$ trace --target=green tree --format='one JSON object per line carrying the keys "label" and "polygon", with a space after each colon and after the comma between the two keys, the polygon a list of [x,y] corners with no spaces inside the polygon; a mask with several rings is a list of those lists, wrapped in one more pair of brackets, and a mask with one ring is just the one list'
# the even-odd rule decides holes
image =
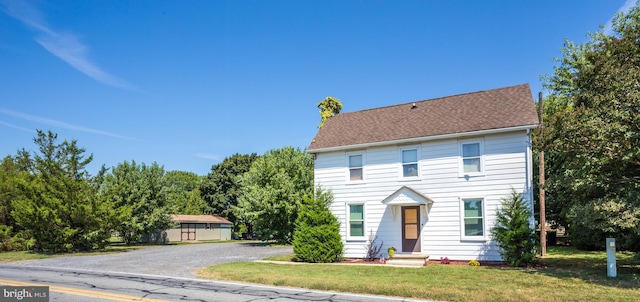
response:
{"label": "green tree", "polygon": [[[175,214],[205,214],[211,211],[205,206],[198,205],[196,210],[195,203],[204,203],[204,201],[199,202],[192,197],[194,191],[198,189],[204,178],[192,172],[182,171],[167,171],[165,176],[168,187],[167,197],[170,211]],[[189,210],[185,209],[190,206]]]}
{"label": "green tree", "polygon": [[28,188],[29,178],[29,173],[26,166],[20,166],[15,158],[11,156],[6,156],[0,163],[0,251],[21,250],[26,250],[33,247],[33,243],[28,232],[18,225],[12,215],[13,205],[13,200],[20,200],[25,198],[24,189]]}
{"label": "green tree", "polygon": [[313,160],[311,155],[299,149],[291,147],[271,150],[253,162],[249,171],[240,178],[242,192],[238,206],[234,208],[237,216],[243,218],[254,226],[254,230],[261,240],[274,240],[284,243],[291,243],[300,204],[306,194],[312,193],[313,187]]}
{"label": "green tree", "polygon": [[[120,212],[122,222],[116,229],[126,244],[136,243],[145,236],[150,236],[160,230],[165,230],[171,226],[170,211],[168,204],[168,194],[169,186],[165,177],[164,168],[155,163],[149,166],[143,163],[139,165],[134,161],[129,162],[125,161],[112,168],[110,173],[105,175],[100,190],[100,195],[114,204]],[[160,238],[145,238],[149,241],[156,241]]]}
{"label": "green tree", "polygon": [[183,210],[179,213],[183,214],[194,215],[201,215],[209,213],[211,209],[207,204],[202,197],[199,189],[197,187],[189,193],[188,199]]}
{"label": "green tree", "polygon": [[528,205],[519,193],[513,191],[510,196],[503,198],[500,209],[496,212],[496,226],[492,228],[491,233],[500,248],[500,253],[504,260],[510,265],[519,267],[532,265],[537,262],[536,253],[536,237],[535,231],[531,226],[531,212]]}
{"label": "green tree", "polygon": [[20,189],[20,183],[26,181],[28,173],[27,171],[20,171],[13,157],[7,155],[0,164],[0,225],[5,225],[11,227],[15,233],[17,225],[11,214],[12,210],[12,201],[14,200],[21,199],[22,193]]}
{"label": "green tree", "polygon": [[[239,182],[239,177],[248,172],[252,164],[258,157],[256,153],[248,154],[236,154],[226,158],[220,163],[212,166],[211,171],[201,184],[200,189],[203,198],[211,209],[213,214],[223,217],[233,223],[233,231],[236,232],[240,231],[241,223],[236,216],[236,212],[232,208],[237,206],[239,197],[241,194],[241,186]],[[252,233],[250,223],[246,228],[247,232]]]}
{"label": "green tree", "polygon": [[322,127],[327,119],[339,113],[343,107],[342,103],[338,99],[328,96],[323,100],[318,103],[317,106],[320,110],[321,119],[321,123],[319,124],[318,129]]}
{"label": "green tree", "polygon": [[12,216],[18,225],[28,231],[31,236],[36,240],[35,249],[40,250],[58,252],[77,250],[87,250],[104,247],[110,237],[115,216],[112,204],[95,198],[95,190],[91,183],[91,179],[84,167],[92,161],[92,156],[84,157],[85,149],[78,147],[76,141],[57,143],[57,135],[49,131],[48,133],[38,130],[37,137],[33,139],[39,149],[39,153],[34,153],[32,161],[28,152],[22,150],[19,154],[18,162],[30,162],[30,174],[28,182],[21,188],[24,195],[12,202]]}
{"label": "green tree", "polygon": [[295,229],[293,237],[293,248],[296,260],[298,261],[314,263],[323,263],[341,261],[343,257],[343,243],[339,231],[340,225],[337,219],[330,210],[329,207],[333,200],[332,192],[317,188],[314,196],[310,194],[303,197],[304,202],[301,205],[298,217],[295,224]]}
{"label": "green tree", "polygon": [[[640,202],[637,197],[640,192],[640,150],[637,143],[640,139],[640,45],[640,8],[636,5],[626,14],[617,14],[612,23],[613,34],[607,36],[602,30],[592,35],[592,41],[579,46],[571,45],[571,49],[566,51],[554,75],[546,78],[545,86],[551,89],[549,99],[560,100],[547,111],[544,136],[536,139],[536,148],[543,148],[549,156],[546,160],[548,198],[552,211],[569,226],[572,241],[582,248],[604,248],[605,237],[636,238],[640,235],[640,216],[635,216],[631,219],[603,219],[601,223],[591,223],[590,219],[601,217],[626,217],[636,212],[628,210],[640,207]],[[640,252],[638,245],[622,243],[621,248]]]}

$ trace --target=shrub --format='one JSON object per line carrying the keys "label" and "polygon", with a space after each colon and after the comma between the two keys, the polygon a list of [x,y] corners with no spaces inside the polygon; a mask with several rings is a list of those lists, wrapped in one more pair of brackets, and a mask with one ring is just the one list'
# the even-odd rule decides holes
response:
{"label": "shrub", "polygon": [[12,231],[12,226],[0,225],[0,252],[5,251],[22,251],[32,249],[36,241],[29,236],[28,236],[26,232],[22,231],[19,232],[14,235]]}
{"label": "shrub", "polygon": [[395,254],[395,252],[398,250],[394,247],[389,247],[387,250],[387,251],[389,258],[393,258]]}
{"label": "shrub", "polygon": [[339,223],[337,219],[331,212],[328,207],[333,198],[331,193],[318,188],[316,191],[315,196],[309,195],[304,196],[299,214],[295,224],[295,229],[293,237],[293,247],[296,261],[315,263],[322,263],[342,261],[343,245],[339,232]]}
{"label": "shrub", "polygon": [[476,260],[470,260],[468,264],[470,266],[480,266],[480,262]]}
{"label": "shrub", "polygon": [[378,245],[376,242],[377,238],[377,235],[374,235],[373,231],[370,231],[369,240],[366,246],[367,253],[366,258],[366,260],[370,261],[374,261],[376,259],[381,258],[381,254],[380,253],[382,249],[384,242],[382,242]]}
{"label": "shrub", "polygon": [[450,259],[447,257],[441,257],[440,260],[440,264],[450,264]]}
{"label": "shrub", "polygon": [[10,242],[10,246],[11,250],[18,251],[25,251],[34,249],[35,243],[36,245],[36,240],[29,235],[28,232],[24,231],[20,231],[11,238]]}
{"label": "shrub", "polygon": [[12,228],[11,226],[1,225],[0,226],[0,252],[2,251],[6,251],[10,250],[10,242],[11,238]]}
{"label": "shrub", "polygon": [[491,231],[492,235],[501,249],[500,253],[503,258],[509,265],[521,267],[533,265],[537,262],[536,251],[536,247],[537,237],[534,230],[531,226],[530,220],[531,214],[529,207],[524,201],[521,195],[513,191],[510,196],[503,198],[501,208],[497,213],[496,225]]}

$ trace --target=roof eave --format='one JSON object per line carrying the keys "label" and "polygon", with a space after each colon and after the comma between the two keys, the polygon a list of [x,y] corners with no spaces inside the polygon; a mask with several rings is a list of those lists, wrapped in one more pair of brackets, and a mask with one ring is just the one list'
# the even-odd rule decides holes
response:
{"label": "roof eave", "polygon": [[173,220],[173,222],[188,223],[206,223],[223,224],[231,224],[230,222],[218,221],[200,220]]}
{"label": "roof eave", "polygon": [[379,146],[399,144],[405,144],[433,140],[445,139],[463,137],[484,135],[508,132],[513,132],[518,131],[529,130],[537,128],[539,124],[530,124],[528,125],[516,126],[512,127],[492,129],[447,134],[413,138],[385,141],[367,143],[352,145],[338,146],[314,149],[307,149],[306,152],[313,154],[317,153],[337,151],[353,149],[360,149]]}

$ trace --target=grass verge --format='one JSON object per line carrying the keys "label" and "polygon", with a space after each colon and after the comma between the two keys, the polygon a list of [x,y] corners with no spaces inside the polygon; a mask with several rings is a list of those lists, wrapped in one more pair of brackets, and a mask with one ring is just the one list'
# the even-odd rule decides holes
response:
{"label": "grass verge", "polygon": [[27,251],[7,252],[0,252],[0,262],[9,262],[27,260],[31,260],[49,258],[59,257],[76,256],[83,256],[118,253],[125,252],[145,248],[152,245],[135,245],[131,246],[121,245],[111,245],[103,250],[97,250],[85,252],[60,253],[40,252]]}
{"label": "grass verge", "polygon": [[[618,253],[618,278],[608,278],[606,270],[606,253],[578,251],[569,247],[550,247],[540,267],[533,269],[506,268],[485,266],[479,267],[444,265],[431,265],[418,269],[371,265],[362,266],[327,264],[305,265],[303,269],[298,265],[246,262],[222,264],[204,269],[199,272],[199,278],[240,281],[280,286],[288,286],[324,290],[426,299],[453,301],[634,301],[640,297],[640,263],[634,262],[632,253]],[[290,259],[291,255],[280,258],[282,260]]]}

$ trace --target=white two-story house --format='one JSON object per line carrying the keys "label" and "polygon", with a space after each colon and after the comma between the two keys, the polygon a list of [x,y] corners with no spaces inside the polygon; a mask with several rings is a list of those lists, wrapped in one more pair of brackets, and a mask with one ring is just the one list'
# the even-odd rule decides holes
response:
{"label": "white two-story house", "polygon": [[333,191],[334,200],[330,208],[341,223],[340,231],[344,244],[344,256],[350,258],[366,257],[369,235],[377,236],[377,243],[384,242],[382,251],[394,246],[398,253],[425,254],[434,259],[445,257],[454,260],[468,260],[501,261],[499,251],[490,234],[501,201],[514,190],[522,194],[533,210],[531,131],[539,125],[534,102],[528,83],[505,88],[469,93],[354,112],[340,113],[327,120],[307,150],[315,159],[315,185]]}

